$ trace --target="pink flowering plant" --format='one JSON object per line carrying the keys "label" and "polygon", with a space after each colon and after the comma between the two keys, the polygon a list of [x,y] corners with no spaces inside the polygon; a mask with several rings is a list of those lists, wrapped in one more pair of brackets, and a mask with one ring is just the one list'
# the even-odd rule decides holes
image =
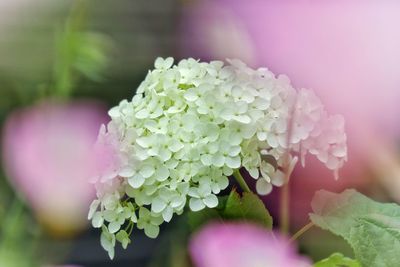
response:
{"label": "pink flowering plant", "polygon": [[[101,244],[112,259],[117,242],[126,248],[130,242],[133,229],[138,228],[151,238],[156,238],[160,231],[160,225],[187,211],[202,224],[212,218],[218,218],[223,221],[244,220],[260,225],[264,230],[235,226],[226,229],[208,230],[191,244],[191,250],[208,245],[226,247],[222,243],[226,242],[233,252],[255,239],[260,248],[229,265],[207,263],[210,256],[192,254],[195,266],[311,266],[307,260],[299,260],[296,264],[296,257],[286,256],[285,251],[292,256],[293,248],[285,249],[289,241],[285,239],[271,240],[273,220],[258,195],[268,195],[276,187],[281,187],[280,228],[282,235],[287,235],[289,227],[288,198],[288,183],[293,169],[298,165],[305,167],[306,155],[314,156],[333,172],[333,176],[338,180],[340,169],[347,159],[346,135],[343,116],[329,115],[318,97],[313,91],[306,89],[295,90],[287,76],[274,74],[266,68],[252,69],[239,60],[201,62],[191,58],[182,60],[175,65],[173,58],[157,58],[154,69],[149,72],[131,100],[123,100],[109,111],[111,122],[101,127],[96,147],[98,153],[107,155],[92,180],[96,187],[97,197],[91,205],[88,217],[92,222],[93,227],[101,229]],[[291,241],[296,239],[314,224],[344,238],[354,249],[355,261],[336,254],[314,266],[379,266],[396,267],[399,262],[398,252],[400,248],[400,207],[394,204],[383,204],[372,201],[354,190],[347,190],[340,194],[318,191],[312,202],[311,222],[292,236]],[[216,262],[229,262],[227,253],[215,251]],[[242,175],[246,172],[255,182],[254,192],[250,189]],[[240,194],[229,184],[234,182],[242,189]],[[272,255],[252,257],[259,250]],[[222,235],[223,242],[210,240]],[[237,253],[231,260],[243,254]]]}

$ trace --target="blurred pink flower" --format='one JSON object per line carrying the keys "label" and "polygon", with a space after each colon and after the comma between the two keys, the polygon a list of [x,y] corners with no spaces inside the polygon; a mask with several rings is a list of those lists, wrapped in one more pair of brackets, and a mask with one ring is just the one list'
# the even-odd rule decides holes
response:
{"label": "blurred pink flower", "polygon": [[288,267],[296,267],[311,266],[310,262],[296,253],[293,247],[291,247],[287,240],[273,234],[260,227],[248,224],[212,224],[207,226],[194,236],[191,241],[189,247],[191,257],[196,267],[279,267],[283,266]]}
{"label": "blurred pink flower", "polygon": [[11,115],[5,123],[3,145],[3,155],[6,172],[12,183],[22,194],[42,222],[52,230],[62,233],[76,230],[86,224],[88,206],[94,197],[93,185],[87,183],[96,170],[98,159],[93,151],[93,147],[100,125],[104,122],[106,113],[102,107],[97,104],[90,102],[62,103],[53,102],[47,102],[18,111]]}
{"label": "blurred pink flower", "polygon": [[25,22],[29,19],[30,15],[33,17],[37,15],[44,10],[48,11],[52,11],[55,7],[62,6],[62,3],[54,3],[54,1],[44,0],[20,0],[16,1],[10,0],[0,0],[0,34],[11,34],[11,32],[15,31],[15,26]]}

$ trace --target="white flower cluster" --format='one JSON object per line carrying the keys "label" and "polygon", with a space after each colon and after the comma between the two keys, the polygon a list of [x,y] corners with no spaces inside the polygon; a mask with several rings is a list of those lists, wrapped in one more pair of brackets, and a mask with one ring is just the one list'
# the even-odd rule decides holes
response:
{"label": "white flower cluster", "polygon": [[228,177],[242,167],[257,181],[256,188],[259,194],[268,194],[272,189],[272,185],[279,186],[285,182],[284,170],[291,172],[299,154],[303,162],[306,154],[311,153],[333,170],[338,170],[346,159],[346,138],[343,120],[340,116],[328,116],[319,99],[312,91],[304,89],[297,92],[291,85],[289,79],[282,75],[277,77],[265,68],[254,70],[237,60],[230,60],[228,66],[218,60],[207,63],[191,59],[186,59],[173,66],[173,58],[158,58],[155,63],[155,69],[149,72],[131,101],[125,100],[109,111],[111,122],[101,129],[98,142],[101,151],[107,151],[108,159],[96,181],[98,199],[93,202],[89,215],[94,227],[102,228],[101,243],[113,258],[116,239],[125,247],[130,241],[129,236],[134,226],[145,231],[146,235],[153,238],[158,235],[160,223],[170,221],[174,213],[181,214],[187,202],[191,210],[198,211],[206,207],[212,208],[218,205],[217,194],[229,186]]}

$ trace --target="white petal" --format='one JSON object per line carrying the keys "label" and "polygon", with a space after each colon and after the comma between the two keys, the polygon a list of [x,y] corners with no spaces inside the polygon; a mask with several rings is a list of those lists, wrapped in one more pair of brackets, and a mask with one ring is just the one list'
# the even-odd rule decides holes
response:
{"label": "white petal", "polygon": [[248,169],[248,171],[251,177],[256,179],[259,178],[259,170],[256,168],[250,168],[252,169]]}
{"label": "white petal", "polygon": [[195,127],[199,124],[199,119],[196,115],[192,114],[184,114],[181,119],[184,124],[183,127],[185,130],[185,131],[189,132],[193,131]]}
{"label": "white petal", "polygon": [[267,134],[264,132],[257,132],[257,136],[258,140],[263,141],[265,141],[267,138]]}
{"label": "white petal", "polygon": [[155,170],[153,166],[149,165],[145,165],[139,170],[141,171],[139,171],[141,175],[145,178],[147,178],[151,176],[155,173]]}
{"label": "white petal", "polygon": [[169,172],[168,168],[167,168],[163,165],[161,165],[157,170],[155,174],[155,178],[159,181],[165,181],[169,176]]}
{"label": "white petal", "polygon": [[154,65],[156,69],[164,69],[164,70],[168,69],[173,65],[174,59],[171,57],[166,58],[166,59],[159,57],[155,60],[155,64]]}
{"label": "white petal", "polygon": [[223,166],[225,162],[225,158],[220,154],[215,154],[213,158],[213,160],[212,164],[217,167],[221,167]]}
{"label": "white petal", "polygon": [[103,225],[104,219],[102,216],[101,212],[95,212],[92,219],[92,226],[95,228],[99,228]]}
{"label": "white petal", "polygon": [[201,155],[201,162],[206,166],[210,166],[212,163],[212,156],[208,154],[205,154]]}
{"label": "white petal", "polygon": [[89,220],[93,218],[93,216],[100,204],[100,201],[96,199],[97,200],[95,200],[91,203],[88,215],[88,218]]}
{"label": "white petal", "polygon": [[232,108],[225,107],[221,112],[220,116],[225,120],[230,121],[232,119],[233,115],[234,112],[233,112]]}
{"label": "white petal", "polygon": [[258,194],[263,195],[268,195],[272,190],[272,185],[266,181],[262,178],[261,178],[257,180],[256,185],[256,190]]}
{"label": "white petal", "polygon": [[229,156],[233,157],[239,155],[239,154],[242,149],[241,147],[237,145],[232,145],[234,146],[229,147],[228,151]]}
{"label": "white petal", "polygon": [[148,155],[147,150],[137,147],[135,149],[136,157],[140,160],[147,160],[145,159],[149,158],[150,155]]}
{"label": "white petal", "polygon": [[144,230],[145,234],[149,237],[152,238],[156,238],[158,236],[159,232],[159,226],[158,226],[151,224],[147,224],[146,226],[145,224]]}
{"label": "white petal", "polygon": [[120,107],[118,106],[116,106],[112,108],[108,111],[108,115],[113,118],[116,118],[121,116]]}
{"label": "white petal", "polygon": [[145,180],[143,176],[139,174],[138,174],[134,175],[135,176],[129,178],[128,181],[129,185],[133,187],[131,188],[138,188],[142,186],[144,184]]}
{"label": "white petal", "polygon": [[168,207],[163,211],[162,215],[163,219],[167,222],[170,222],[171,218],[172,220],[173,213],[173,209],[170,207]]}
{"label": "white petal", "polygon": [[345,157],[347,154],[347,147],[342,145],[343,146],[340,146],[336,145],[335,147],[334,145],[331,152],[333,156],[338,157]]}
{"label": "white petal", "polygon": [[163,161],[167,161],[171,158],[172,154],[170,150],[168,149],[160,149],[158,153],[159,158]]}
{"label": "white petal", "polygon": [[248,139],[252,137],[256,132],[257,129],[256,128],[254,125],[249,125],[243,128],[245,129],[242,130],[242,134],[243,138]]}
{"label": "white petal", "polygon": [[171,170],[170,171],[175,169],[176,167],[179,163],[180,162],[174,159],[171,159],[169,160],[168,161],[164,163],[167,168]]}
{"label": "white petal", "polygon": [[219,194],[221,190],[218,185],[219,184],[214,183],[211,185],[212,193],[217,194]]}
{"label": "white petal", "polygon": [[327,161],[325,165],[328,166],[326,167],[332,170],[338,169],[340,166],[340,160],[338,158],[331,156],[329,156]]}
{"label": "white petal", "polygon": [[155,61],[154,66],[156,69],[162,69],[164,65],[164,59],[161,57],[157,57]]}
{"label": "white petal", "polygon": [[167,204],[158,197],[154,198],[156,199],[153,199],[151,207],[152,211],[156,213],[159,213],[165,209],[166,205]]}
{"label": "white petal", "polygon": [[135,173],[134,169],[128,166],[127,166],[123,168],[118,172],[118,174],[119,176],[127,178],[133,176]]}
{"label": "white petal", "polygon": [[174,58],[172,57],[167,57],[164,62],[164,68],[166,69],[170,69],[168,68],[172,67],[174,60]]}
{"label": "white petal", "polygon": [[185,146],[182,143],[177,140],[171,140],[171,141],[168,147],[171,151],[175,153],[176,152],[183,148]]}
{"label": "white petal", "polygon": [[324,151],[317,151],[319,152],[315,153],[317,157],[321,162],[326,163],[327,163],[328,159],[329,159],[329,155],[328,152]]}
{"label": "white petal", "polygon": [[113,259],[114,255],[114,250],[115,244],[116,238],[115,240],[115,235],[108,233],[108,231],[105,227],[102,232],[100,242],[103,248],[107,251],[110,258],[111,259]]}
{"label": "white petal", "polygon": [[283,185],[285,181],[285,175],[282,171],[278,170],[277,169],[276,173],[271,176],[271,183],[274,185],[279,187]]}
{"label": "white petal", "polygon": [[126,231],[122,230],[117,233],[116,238],[121,244],[124,249],[128,248],[127,247],[130,242],[130,240],[128,234],[127,235]]}
{"label": "white petal", "polygon": [[103,211],[103,216],[104,220],[108,221],[106,222],[111,222],[116,220],[118,216],[116,210],[112,209],[113,210],[107,210]]}
{"label": "white petal", "polygon": [[198,188],[190,188],[188,192],[188,195],[192,197],[198,198],[200,197],[198,192]]}
{"label": "white petal", "polygon": [[149,111],[147,109],[143,109],[139,111],[135,114],[136,119],[137,118],[140,119],[145,119],[145,118],[149,117]]}
{"label": "white petal", "polygon": [[111,222],[108,226],[109,232],[112,234],[116,233],[118,230],[119,232],[119,230],[121,226],[118,222],[114,221],[115,222]]}
{"label": "white petal", "polygon": [[220,190],[223,190],[228,187],[229,183],[229,179],[225,176],[221,176],[218,180],[217,183],[218,181],[218,186]]}
{"label": "white petal", "polygon": [[218,204],[218,198],[213,194],[211,194],[209,195],[203,199],[204,204],[208,207],[211,208],[213,208],[217,206]]}
{"label": "white petal", "polygon": [[247,124],[251,122],[251,118],[249,116],[245,115],[238,115],[240,116],[235,116],[233,117],[234,119],[235,120],[242,123]]}
{"label": "white petal", "polygon": [[201,199],[195,198],[191,198],[189,202],[189,206],[192,211],[197,211],[201,210],[205,208],[205,205]]}
{"label": "white petal", "polygon": [[152,141],[150,138],[146,137],[140,137],[142,138],[137,138],[136,141],[136,143],[140,146],[144,148],[148,148]]}
{"label": "white petal", "polygon": [[179,196],[172,198],[171,204],[170,202],[171,207],[176,208],[183,205],[186,201],[186,197]]}
{"label": "white petal", "polygon": [[130,218],[131,221],[135,223],[137,223],[137,219],[138,221],[137,216],[135,212],[133,212],[131,217]]}
{"label": "white petal", "polygon": [[229,143],[232,145],[237,146],[242,143],[243,139],[241,134],[239,133],[232,133],[230,136]]}
{"label": "white petal", "polygon": [[208,183],[202,183],[198,189],[199,195],[202,197],[208,196],[211,192],[211,186],[209,181],[206,182]]}
{"label": "white petal", "polygon": [[225,158],[225,162],[227,166],[233,169],[239,168],[241,164],[241,160],[239,156],[235,157],[229,157]]}
{"label": "white petal", "polygon": [[223,174],[226,176],[231,176],[233,173],[233,169],[230,168],[226,166],[223,166]]}
{"label": "white petal", "polygon": [[270,133],[267,137],[267,141],[269,145],[273,148],[277,148],[278,146],[279,145],[277,136],[273,133]]}
{"label": "white petal", "polygon": [[196,93],[197,89],[192,88],[190,89],[185,92],[184,97],[187,101],[192,102],[196,101],[198,98],[197,91]]}

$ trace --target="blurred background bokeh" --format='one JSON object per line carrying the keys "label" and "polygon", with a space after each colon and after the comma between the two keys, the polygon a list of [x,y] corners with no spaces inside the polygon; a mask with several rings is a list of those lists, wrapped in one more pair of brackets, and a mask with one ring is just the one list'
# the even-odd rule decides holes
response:
{"label": "blurred background bokeh", "polygon": [[[98,231],[92,230],[85,217],[94,191],[87,182],[97,162],[90,151],[100,125],[107,121],[106,110],[125,98],[131,98],[157,56],[192,57],[201,60],[239,58],[253,67],[265,66],[275,73],[286,73],[297,88],[307,87],[315,90],[331,113],[340,113],[345,116],[348,135],[349,160],[340,174],[340,179],[335,181],[332,174],[317,162],[310,158],[305,169],[297,167],[291,182],[291,227],[294,232],[307,222],[310,201],[315,191],[322,188],[338,192],[347,187],[353,187],[377,200],[400,202],[400,104],[400,26],[400,3],[393,1],[338,1],[334,3],[311,1],[172,0],[95,0],[36,0],[0,0],[0,118],[2,154],[0,172],[0,267],[49,266],[72,264],[79,266],[186,266],[185,233],[185,217],[176,219],[164,229],[158,239],[152,241],[140,233],[134,234],[132,245],[126,250],[117,250],[115,260],[111,262],[100,246]],[[351,256],[350,248],[336,237],[318,230],[312,230],[299,240],[300,251],[309,253],[316,261],[336,250]],[[278,195],[277,189],[263,200],[274,215],[278,212]],[[317,241],[326,238],[323,244]]]}

